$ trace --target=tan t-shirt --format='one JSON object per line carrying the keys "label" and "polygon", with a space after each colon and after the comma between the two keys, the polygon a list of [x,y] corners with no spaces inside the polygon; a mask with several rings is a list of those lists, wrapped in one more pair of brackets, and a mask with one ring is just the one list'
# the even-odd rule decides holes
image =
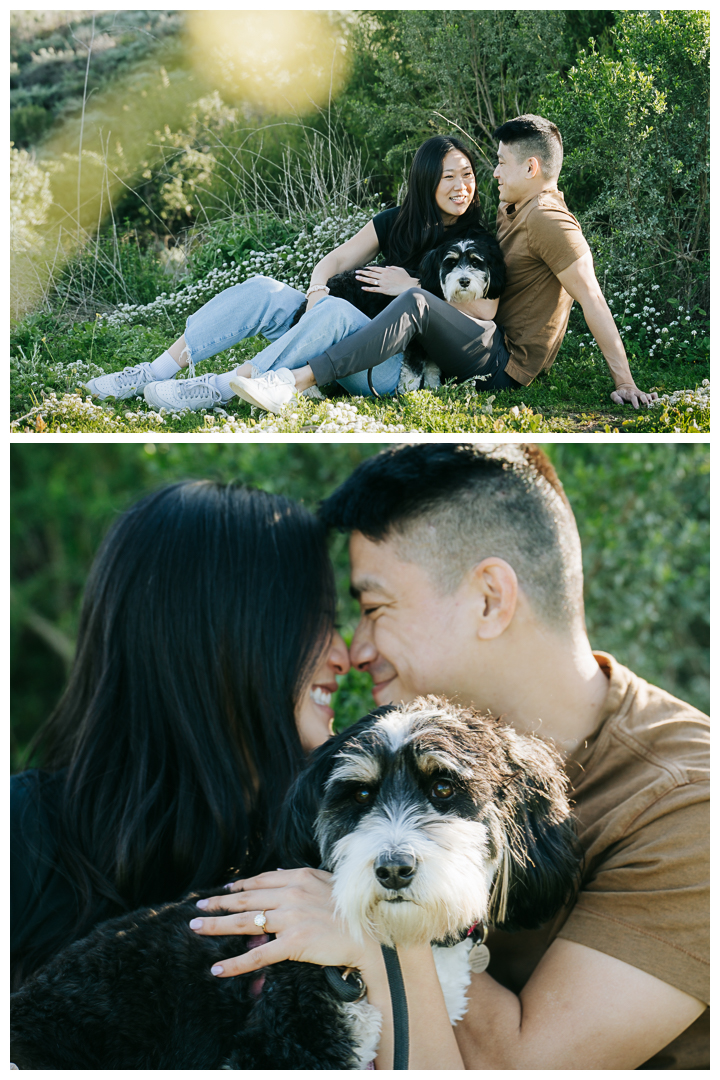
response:
{"label": "tan t-shirt", "polygon": [[510,356],[506,369],[508,375],[524,385],[529,385],[538,374],[552,365],[566,331],[573,299],[563,288],[556,276],[590,250],[577,220],[568,210],[561,192],[556,190],[539,193],[518,204],[500,204],[497,215],[497,237],[507,266],[507,283],[494,321],[505,328],[505,337]]}
{"label": "tan t-shirt", "polygon": [[[604,713],[598,728],[567,764],[585,862],[581,888],[575,904],[538,931],[492,932],[488,942],[491,952],[490,975],[518,994],[555,936],[565,938],[617,958],[707,1003],[709,999],[709,720],[702,713],[639,678],[604,652],[595,656],[610,681]],[[697,1021],[642,1068],[709,1068],[708,1010]]]}

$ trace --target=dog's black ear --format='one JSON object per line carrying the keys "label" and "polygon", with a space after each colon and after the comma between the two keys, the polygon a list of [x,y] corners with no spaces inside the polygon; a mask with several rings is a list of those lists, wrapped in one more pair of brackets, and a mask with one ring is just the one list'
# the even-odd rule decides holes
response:
{"label": "dog's black ear", "polygon": [[420,287],[443,299],[440,277],[440,272],[443,260],[447,252],[447,243],[431,250],[425,255],[420,264]]}
{"label": "dog's black ear", "polygon": [[490,276],[490,284],[487,295],[487,299],[498,299],[504,291],[506,283],[506,266],[499,243],[494,237],[489,235],[488,239],[486,259]]}
{"label": "dog's black ear", "polygon": [[291,786],[283,803],[275,835],[275,846],[285,870],[306,866],[318,868],[321,862],[321,856],[317,843],[314,829],[326,783],[331,773],[335,757],[345,744],[355,738],[360,731],[375,723],[376,718],[391,710],[393,706],[384,706],[363,718],[341,733],[332,737],[311,753],[306,766]]}
{"label": "dog's black ear", "polygon": [[509,775],[496,792],[496,802],[500,809],[500,829],[505,834],[503,854],[492,892],[489,915],[492,924],[503,930],[531,929],[545,924],[570,900],[577,890],[582,863],[582,850],[577,838],[567,796],[568,783],[558,754],[538,738],[517,735],[513,732],[509,734],[507,766]]}
{"label": "dog's black ear", "polygon": [[334,736],[312,752],[307,765],[292,784],[283,803],[275,835],[275,848],[278,852],[285,870],[304,866],[319,867],[321,859],[314,832],[314,827],[325,783],[331,770],[334,755],[343,736]]}

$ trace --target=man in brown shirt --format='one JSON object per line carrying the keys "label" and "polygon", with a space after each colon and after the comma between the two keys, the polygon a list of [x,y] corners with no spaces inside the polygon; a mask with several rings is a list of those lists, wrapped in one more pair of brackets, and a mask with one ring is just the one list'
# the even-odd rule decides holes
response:
{"label": "man in brown shirt", "polygon": [[468,1013],[454,1030],[466,1069],[708,1068],[708,718],[639,678],[604,653],[593,654],[585,632],[580,545],[574,518],[557,476],[544,454],[535,447],[426,444],[389,450],[359,467],[322,509],[327,523],[351,529],[352,583],[360,601],[361,618],[350,653],[354,665],[372,674],[377,705],[439,692],[494,713],[523,733],[532,729],[564,751],[585,859],[580,890],[575,904],[541,930],[491,934],[489,971],[472,977]]}
{"label": "man in brown shirt", "polygon": [[[393,447],[361,464],[319,510],[326,525],[350,530],[351,583],[362,612],[350,651],[354,666],[371,673],[378,707],[436,692],[489,712],[517,730],[551,741],[565,757],[585,860],[576,901],[540,930],[490,936],[490,969],[472,976],[467,1013],[453,1029],[448,1023],[430,950],[398,950],[407,990],[410,1021],[410,1069],[569,1069],[708,1068],[708,721],[697,710],[643,681],[605,654],[593,654],[585,631],[580,541],[572,511],[550,462],[538,447],[514,445],[427,443]],[[247,933],[249,913],[271,905],[279,933],[270,956],[236,957],[222,963],[227,977],[288,957],[324,964],[333,925],[331,884],[321,871],[294,870],[267,874],[241,883],[242,890],[214,901],[214,909],[241,913],[202,920],[206,934]],[[391,1068],[386,1048],[380,1047],[377,1067]]]}
{"label": "man in brown shirt", "polygon": [[495,317],[497,323],[504,326],[510,358],[506,368],[507,375],[526,386],[553,363],[565,333],[573,300],[580,302],[588,326],[603,353],[616,386],[610,398],[618,404],[629,402],[636,408],[658,398],[656,393],[645,394],[635,386],[622,342],[594,272],[592,256],[577,219],[570,213],[557,186],[563,156],[562,141],[558,127],[542,117],[527,114],[506,122],[493,133],[499,141],[498,164],[493,176],[498,180],[500,200],[497,217],[497,235],[506,263],[509,278]]}

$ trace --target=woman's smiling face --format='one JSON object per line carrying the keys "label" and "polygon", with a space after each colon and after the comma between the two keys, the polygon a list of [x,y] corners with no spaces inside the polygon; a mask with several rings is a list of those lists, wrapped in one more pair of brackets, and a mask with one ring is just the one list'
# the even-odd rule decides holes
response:
{"label": "woman's smiling face", "polygon": [[338,689],[337,675],[346,674],[349,669],[349,656],[347,647],[339,633],[335,631],[331,642],[326,652],[319,662],[311,682],[306,688],[296,708],[296,722],[302,746],[308,752],[325,742],[332,733],[332,725],[334,714],[331,704],[331,695]]}
{"label": "woman's smiling face", "polygon": [[475,177],[469,159],[460,150],[453,150],[444,156],[442,176],[435,193],[435,197],[444,225],[450,225],[467,210],[474,196],[476,185]]}

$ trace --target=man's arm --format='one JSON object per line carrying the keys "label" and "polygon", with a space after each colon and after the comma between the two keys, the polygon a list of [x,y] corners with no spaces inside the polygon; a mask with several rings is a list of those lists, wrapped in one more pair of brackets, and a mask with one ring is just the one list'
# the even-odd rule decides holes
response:
{"label": "man's arm", "polygon": [[493,321],[495,317],[499,304],[499,299],[478,299],[473,301],[459,302],[450,301],[450,304],[458,310],[470,316],[483,321]]}
{"label": "man's arm", "polygon": [[596,277],[591,253],[587,252],[556,276],[565,290],[581,305],[586,322],[598,345],[609,367],[616,389],[611,394],[611,399],[618,404],[629,402],[636,408],[641,404],[646,405],[657,398],[657,393],[644,393],[636,387],[628,365],[626,354],[612,315],[603,295]]}
{"label": "man's arm", "polygon": [[466,1069],[635,1069],[673,1040],[705,1010],[705,1004],[649,974],[581,944],[558,938],[553,942],[518,997],[485,974],[472,976],[468,1012],[454,1030]]}

